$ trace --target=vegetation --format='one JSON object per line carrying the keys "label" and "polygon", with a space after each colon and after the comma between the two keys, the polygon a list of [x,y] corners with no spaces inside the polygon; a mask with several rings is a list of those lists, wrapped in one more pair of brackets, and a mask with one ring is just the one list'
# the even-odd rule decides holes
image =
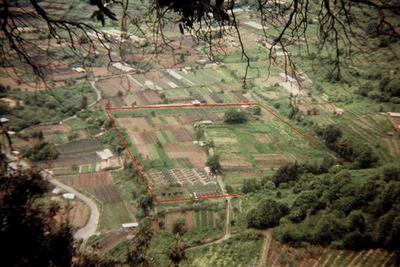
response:
{"label": "vegetation", "polygon": [[219,155],[214,154],[214,155],[208,157],[205,165],[209,167],[211,172],[215,174],[218,174],[222,172],[222,167],[219,161]]}
{"label": "vegetation", "polygon": [[57,158],[59,154],[59,152],[58,152],[53,144],[42,141],[38,141],[38,142],[34,144],[32,148],[29,148],[23,151],[23,156],[28,158],[33,161],[37,161],[52,160]]}
{"label": "vegetation", "polygon": [[[367,178],[360,174],[346,170],[335,171],[333,166],[328,173],[314,175],[307,172],[301,175],[288,187],[281,188],[265,187],[267,191],[276,190],[280,191],[287,188],[292,200],[288,202],[286,197],[279,202],[264,197],[254,208],[248,211],[246,218],[248,226],[258,228],[276,227],[274,233],[275,237],[282,242],[292,244],[298,244],[310,243],[316,245],[328,246],[333,244],[338,247],[350,249],[364,249],[382,246],[388,249],[393,249],[399,245],[400,238],[398,226],[398,209],[400,186],[397,180],[393,180],[398,174],[398,169],[390,165],[380,169],[378,175],[371,175]],[[259,194],[265,194],[262,189]],[[281,169],[276,173],[282,173]]]}
{"label": "vegetation", "polygon": [[58,205],[54,203],[44,203],[41,201],[48,189],[48,185],[37,172],[25,171],[27,172],[7,173],[2,173],[0,180],[0,217],[2,222],[2,226],[0,230],[0,239],[8,245],[3,248],[3,253],[2,261],[5,266],[19,266],[28,264],[32,266],[86,266],[90,265],[105,266],[112,263],[105,259],[100,259],[92,255],[79,253],[75,244],[70,226],[64,223],[57,222],[54,217],[59,211]]}
{"label": "vegetation", "polygon": [[238,124],[245,123],[247,120],[246,114],[242,111],[240,111],[236,109],[229,109],[224,115],[224,122],[231,124]]}
{"label": "vegetation", "polygon": [[274,227],[278,224],[280,219],[288,213],[288,207],[285,205],[268,198],[265,198],[259,202],[255,208],[249,211],[247,215],[247,223],[249,227],[262,228],[267,228]]}

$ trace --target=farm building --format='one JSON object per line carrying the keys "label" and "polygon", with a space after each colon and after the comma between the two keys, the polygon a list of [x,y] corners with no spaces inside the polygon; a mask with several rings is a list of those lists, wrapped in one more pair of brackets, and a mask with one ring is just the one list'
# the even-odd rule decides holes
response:
{"label": "farm building", "polygon": [[84,68],[80,67],[76,67],[72,68],[73,70],[79,73],[85,73],[86,71]]}
{"label": "farm building", "polygon": [[102,170],[107,169],[111,169],[120,167],[121,165],[120,161],[118,157],[113,155],[113,154],[109,149],[105,149],[101,151],[96,151],[97,156],[98,155],[101,160],[100,165],[100,169]]}
{"label": "farm building", "polygon": [[130,228],[134,228],[138,227],[138,223],[136,222],[132,222],[134,223],[124,223],[122,224],[122,228],[128,229]]}
{"label": "farm building", "polygon": [[71,193],[65,193],[62,195],[64,199],[71,200],[75,199],[75,194]]}

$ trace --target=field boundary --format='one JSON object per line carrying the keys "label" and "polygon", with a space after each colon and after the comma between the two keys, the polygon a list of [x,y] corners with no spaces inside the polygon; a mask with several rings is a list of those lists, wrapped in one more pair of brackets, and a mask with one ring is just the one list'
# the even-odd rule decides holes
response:
{"label": "field boundary", "polygon": [[226,198],[231,197],[237,197],[242,195],[240,194],[230,194],[208,195],[193,198],[171,199],[158,200],[157,195],[154,191],[146,175],[140,162],[133,154],[129,148],[129,146],[124,137],[123,137],[116,124],[112,112],[115,111],[122,111],[150,109],[173,109],[196,108],[207,108],[230,107],[250,107],[259,106],[265,109],[276,117],[285,124],[296,133],[312,144],[315,144],[313,138],[309,137],[304,133],[287,122],[282,118],[270,109],[259,103],[224,103],[220,104],[185,104],[163,105],[149,105],[145,106],[123,107],[114,107],[106,106],[105,111],[112,125],[129,156],[132,162],[135,166],[136,170],[139,175],[143,180],[146,185],[147,190],[150,195],[154,201],[162,203],[169,203],[191,201],[196,201],[204,199]]}
{"label": "field boundary", "polygon": [[250,103],[246,103],[242,104],[192,104],[170,105],[152,105],[146,106],[124,107],[106,107],[105,111],[112,125],[123,145],[136,169],[136,170],[145,183],[148,192],[151,196],[154,201],[162,203],[172,203],[190,201],[196,201],[204,199],[213,199],[218,198],[237,197],[242,195],[240,194],[230,194],[208,195],[202,196],[195,198],[172,199],[158,200],[157,195],[153,190],[140,162],[133,154],[129,148],[128,144],[122,135],[117,126],[112,115],[112,111],[123,110],[129,110],[152,109],[169,109],[192,108],[229,107],[245,107],[258,106],[258,104]]}

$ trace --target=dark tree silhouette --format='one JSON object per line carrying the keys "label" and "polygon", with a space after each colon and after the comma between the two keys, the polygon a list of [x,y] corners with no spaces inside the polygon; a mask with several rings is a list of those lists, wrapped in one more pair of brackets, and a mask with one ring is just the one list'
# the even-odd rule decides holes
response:
{"label": "dark tree silhouette", "polygon": [[[320,52],[325,49],[331,59],[332,73],[335,79],[340,78],[342,65],[350,63],[356,52],[365,51],[373,45],[368,41],[370,37],[380,36],[398,40],[400,34],[398,26],[400,5],[399,1],[393,0],[348,0],[344,1],[316,0],[289,0],[284,2],[276,0],[249,0],[257,11],[258,18],[263,26],[265,40],[271,44],[265,49],[269,56],[270,64],[277,60],[273,53],[276,47],[281,48],[285,56],[285,65],[295,78],[298,72],[289,52],[288,47],[299,42],[305,42],[308,47],[307,28],[312,24],[316,24],[318,37],[316,43]],[[121,20],[121,37],[126,38],[129,27],[145,35],[142,25],[149,26],[153,31],[154,41],[153,45],[158,52],[162,46],[173,50],[171,42],[163,33],[164,25],[170,21],[175,21],[178,30],[182,32],[189,32],[200,40],[205,41],[210,48],[210,57],[218,44],[212,41],[215,31],[219,32],[221,36],[229,31],[236,33],[242,52],[243,59],[249,64],[250,60],[243,44],[240,32],[240,22],[236,20],[235,9],[240,3],[234,0],[219,0],[215,1],[205,0],[196,1],[168,0],[155,0],[142,5],[148,12],[143,12],[137,17],[128,12],[129,0],[91,0],[90,4],[97,9],[86,17],[96,18],[103,26],[108,21]],[[10,55],[10,50],[17,54],[21,60],[31,66],[35,74],[43,77],[45,67],[34,60],[38,52],[33,43],[20,34],[19,26],[29,27],[38,25],[39,20],[44,29],[49,33],[47,39],[65,43],[74,51],[81,56],[82,43],[77,40],[85,40],[87,52],[93,52],[98,45],[110,52],[109,40],[105,34],[93,25],[86,22],[55,16],[42,7],[38,0],[21,1],[13,0],[2,0],[1,8],[1,31],[6,41],[2,48],[2,60],[13,65]],[[119,5],[123,12],[118,16],[112,12],[113,5]],[[270,27],[277,29],[277,34],[270,34],[265,30]],[[179,15],[179,20],[174,20],[175,15]]]}

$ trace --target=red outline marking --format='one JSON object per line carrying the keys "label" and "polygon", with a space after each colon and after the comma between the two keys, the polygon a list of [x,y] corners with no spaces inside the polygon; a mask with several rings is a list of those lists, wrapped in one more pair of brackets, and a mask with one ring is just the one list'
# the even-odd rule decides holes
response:
{"label": "red outline marking", "polygon": [[212,195],[208,195],[195,198],[172,199],[160,200],[157,199],[157,195],[153,192],[152,188],[148,179],[143,171],[142,165],[140,163],[131,152],[127,143],[118,129],[115,123],[114,119],[112,115],[112,111],[125,110],[153,109],[166,109],[189,108],[196,108],[219,107],[243,107],[260,106],[265,109],[282,122],[295,132],[313,145],[318,145],[318,142],[314,139],[293,126],[277,114],[271,109],[264,105],[260,103],[226,103],[224,104],[191,104],[169,105],[138,106],[132,107],[105,107],[105,112],[106,112],[113,127],[132,161],[135,166],[137,171],[144,181],[146,185],[148,191],[154,201],[162,203],[172,203],[190,201],[196,201],[204,199],[235,197],[241,196],[241,194],[232,194]]}
{"label": "red outline marking", "polygon": [[158,200],[156,195],[153,191],[148,179],[143,171],[142,166],[140,163],[131,152],[127,143],[118,129],[115,123],[114,119],[112,115],[112,111],[117,110],[127,110],[150,109],[158,109],[191,108],[217,107],[241,107],[258,106],[258,104],[250,103],[246,103],[242,104],[193,104],[171,105],[140,106],[132,107],[106,107],[105,110],[113,127],[132,161],[135,166],[137,171],[144,181],[146,185],[147,189],[153,200],[162,203],[169,203],[189,201],[196,201],[204,199],[221,198],[240,196],[240,194],[209,195],[193,198],[176,199]]}

